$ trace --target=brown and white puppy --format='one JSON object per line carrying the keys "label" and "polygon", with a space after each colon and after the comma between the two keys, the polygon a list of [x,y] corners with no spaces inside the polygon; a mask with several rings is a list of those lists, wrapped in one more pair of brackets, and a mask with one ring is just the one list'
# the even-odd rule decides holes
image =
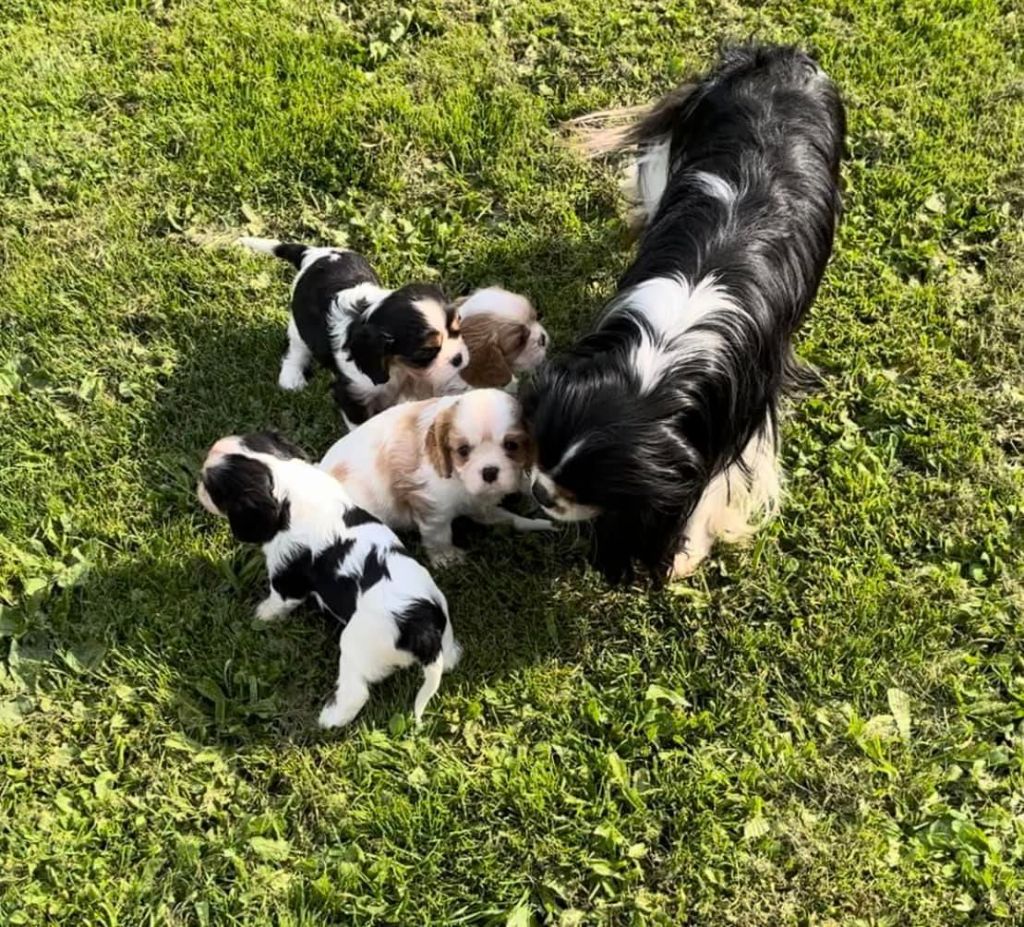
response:
{"label": "brown and white puppy", "polygon": [[386,410],[336,442],[318,465],[341,482],[355,503],[395,530],[418,529],[432,563],[441,565],[459,560],[464,554],[452,543],[452,520],[465,515],[482,524],[507,524],[520,531],[550,530],[552,524],[549,520],[524,518],[501,507],[502,498],[520,491],[533,459],[533,444],[521,421],[520,407],[514,397],[498,389],[486,389],[400,405]]}
{"label": "brown and white puppy", "polygon": [[468,361],[448,388],[453,391],[461,384],[476,388],[488,387],[507,388],[513,385],[517,375],[536,368],[545,360],[549,336],[539,321],[536,309],[526,297],[495,286],[481,289],[454,303],[460,314],[462,336],[469,355]]}
{"label": "brown and white puppy", "polygon": [[334,398],[349,429],[411,394],[439,395],[446,391],[467,358],[459,328],[459,314],[436,286],[410,283],[395,290],[383,288],[371,265],[362,255],[350,250],[244,237],[238,242],[252,250],[273,255],[292,264],[297,272],[292,285],[292,313],[288,328],[288,347],[281,364],[278,384],[287,391],[304,388],[314,359],[334,374]]}

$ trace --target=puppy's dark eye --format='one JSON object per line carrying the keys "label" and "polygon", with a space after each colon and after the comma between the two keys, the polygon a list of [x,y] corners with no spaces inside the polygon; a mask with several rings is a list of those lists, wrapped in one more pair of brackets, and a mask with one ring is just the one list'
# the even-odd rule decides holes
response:
{"label": "puppy's dark eye", "polygon": [[468,444],[462,444],[457,448],[456,452],[459,457],[463,459],[468,458],[471,450]]}
{"label": "puppy's dark eye", "polygon": [[506,452],[510,454],[516,453],[519,449],[519,442],[512,439],[506,439],[503,443],[503,447]]}

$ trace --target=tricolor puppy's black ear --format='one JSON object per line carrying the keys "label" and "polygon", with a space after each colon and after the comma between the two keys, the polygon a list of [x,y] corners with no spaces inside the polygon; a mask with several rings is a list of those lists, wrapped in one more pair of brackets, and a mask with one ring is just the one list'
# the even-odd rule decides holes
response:
{"label": "tricolor puppy's black ear", "polygon": [[387,382],[389,378],[389,363],[393,350],[394,337],[370,322],[360,320],[353,323],[349,330],[345,346],[356,365],[378,386]]}
{"label": "tricolor puppy's black ear", "polygon": [[260,453],[265,453],[285,460],[297,458],[308,461],[308,457],[303,450],[279,433],[272,430],[267,430],[260,432],[250,433],[243,436],[242,443],[247,449]]}
{"label": "tricolor puppy's black ear", "polygon": [[217,508],[227,516],[233,534],[239,541],[261,544],[268,542],[279,532],[289,527],[289,501],[276,499],[273,492],[274,483],[272,472],[266,464],[243,455],[231,454],[216,466],[206,471],[203,476],[204,485]]}

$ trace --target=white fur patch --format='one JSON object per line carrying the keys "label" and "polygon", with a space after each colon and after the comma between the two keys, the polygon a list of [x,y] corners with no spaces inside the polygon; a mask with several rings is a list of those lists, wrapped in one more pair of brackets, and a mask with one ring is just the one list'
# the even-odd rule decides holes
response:
{"label": "white fur patch", "polygon": [[773,428],[767,420],[761,431],[752,438],[744,450],[740,462],[717,474],[708,485],[686,525],[684,547],[675,558],[671,576],[678,578],[691,574],[708,555],[716,539],[731,543],[742,542],[776,512],[782,492],[782,482]]}
{"label": "white fur patch", "polygon": [[705,278],[693,290],[683,277],[660,277],[644,281],[621,296],[614,311],[625,311],[645,319],[653,330],[653,335],[645,330],[629,361],[640,376],[641,394],[653,390],[666,372],[684,356],[715,349],[720,341],[717,335],[707,332],[696,333],[684,338],[688,330],[712,313],[735,310],[735,304],[724,290],[717,286],[713,277]]}
{"label": "white fur patch", "polygon": [[565,451],[558,462],[550,471],[551,477],[556,477],[561,468],[567,464],[582,448],[586,442],[588,437],[584,436],[571,444]]}
{"label": "white fur patch", "polygon": [[483,313],[490,313],[529,325],[536,315],[535,309],[526,297],[497,286],[492,286],[476,290],[459,306],[459,314],[464,319]]}
{"label": "white fur patch", "polygon": [[707,194],[730,206],[734,202],[738,194],[733,185],[719,175],[703,171],[696,171],[694,175]]}

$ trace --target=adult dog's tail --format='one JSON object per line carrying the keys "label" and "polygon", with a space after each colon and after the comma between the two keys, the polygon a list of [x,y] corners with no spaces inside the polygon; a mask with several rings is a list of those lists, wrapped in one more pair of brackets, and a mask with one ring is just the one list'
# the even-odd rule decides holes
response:
{"label": "adult dog's tail", "polygon": [[244,236],[237,239],[236,243],[254,251],[271,255],[290,263],[297,269],[301,269],[302,260],[311,246],[297,243],[284,243],[278,240]]}
{"label": "adult dog's tail", "polygon": [[631,152],[633,156],[623,180],[624,191],[635,207],[630,223],[636,233],[656,211],[667,185],[671,169],[671,148],[673,127],[677,124],[697,85],[693,83],[686,83],[670,92],[652,106],[635,106],[596,112],[572,120],[568,126],[573,141],[584,156],[595,159],[612,156],[624,152]]}
{"label": "adult dog's tail", "polygon": [[[797,47],[753,43],[726,47],[713,69],[673,89],[652,105],[599,111],[572,120],[566,125],[576,146],[586,157],[596,158],[628,153],[633,156],[625,186],[640,213],[634,220],[641,228],[656,212],[673,169],[673,147],[681,149],[689,132],[701,130],[692,117],[698,105],[719,87],[733,80],[753,84],[771,84],[784,88],[830,81],[812,57]],[[835,110],[839,136],[845,133],[842,107],[836,94]],[[838,172],[837,156],[832,171]]]}

